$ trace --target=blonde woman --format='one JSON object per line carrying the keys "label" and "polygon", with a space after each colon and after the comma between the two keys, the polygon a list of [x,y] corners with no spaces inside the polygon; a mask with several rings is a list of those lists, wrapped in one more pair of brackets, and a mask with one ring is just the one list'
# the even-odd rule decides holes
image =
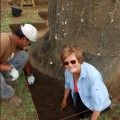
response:
{"label": "blonde woman", "polygon": [[110,109],[111,100],[109,99],[109,95],[106,87],[104,83],[103,82],[102,76],[98,70],[92,65],[88,63],[84,62],[84,60],[81,49],[77,47],[67,46],[63,51],[61,56],[61,60],[65,68],[66,68],[65,73],[65,85],[64,96],[62,101],[61,106],[62,109],[66,107],[67,103],[67,99],[70,92],[71,90],[71,94],[74,102],[74,105],[76,113],[81,113],[83,114],[79,114],[79,118],[83,119],[91,116],[91,120],[97,120],[97,119],[100,114],[100,112],[105,111]]}

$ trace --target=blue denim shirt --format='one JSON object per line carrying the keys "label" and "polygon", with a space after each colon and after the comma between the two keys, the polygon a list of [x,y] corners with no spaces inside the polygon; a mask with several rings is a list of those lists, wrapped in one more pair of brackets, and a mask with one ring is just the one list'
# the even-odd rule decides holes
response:
{"label": "blue denim shirt", "polygon": [[[85,62],[84,61],[82,65],[81,63],[81,72],[77,82],[78,91],[82,101],[86,107],[87,107],[91,110],[102,111],[106,108],[111,104],[111,100],[109,99],[109,95],[106,87],[104,83],[103,82],[102,76],[101,75],[99,71],[93,66]],[[73,75],[74,74],[70,73],[66,68],[65,73],[65,88],[71,89],[71,92],[74,103],[75,104],[74,88]]]}

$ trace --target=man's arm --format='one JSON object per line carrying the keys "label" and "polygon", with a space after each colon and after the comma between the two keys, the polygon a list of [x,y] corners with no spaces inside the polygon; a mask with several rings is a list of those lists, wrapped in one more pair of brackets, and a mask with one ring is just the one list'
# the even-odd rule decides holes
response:
{"label": "man's arm", "polygon": [[33,84],[35,80],[35,78],[33,74],[31,73],[31,69],[29,60],[28,60],[25,65],[24,70],[27,80],[29,84]]}
{"label": "man's arm", "polygon": [[12,70],[12,66],[5,64],[0,64],[0,71],[11,71]]}
{"label": "man's arm", "polygon": [[15,69],[13,65],[0,64],[0,71],[8,71],[11,76],[14,77],[10,80],[13,81],[17,80],[19,76],[19,72]]}
{"label": "man's arm", "polygon": [[30,64],[29,60],[28,60],[25,65],[24,69],[25,75],[29,77],[31,74],[31,69],[30,71],[31,67],[30,69]]}

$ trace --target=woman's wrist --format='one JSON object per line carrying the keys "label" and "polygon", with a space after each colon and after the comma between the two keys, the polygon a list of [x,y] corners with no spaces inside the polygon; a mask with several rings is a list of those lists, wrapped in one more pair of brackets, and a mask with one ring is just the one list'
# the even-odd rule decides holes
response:
{"label": "woman's wrist", "polygon": [[100,114],[100,113],[101,112],[97,111],[94,110],[92,115],[91,120],[97,120]]}

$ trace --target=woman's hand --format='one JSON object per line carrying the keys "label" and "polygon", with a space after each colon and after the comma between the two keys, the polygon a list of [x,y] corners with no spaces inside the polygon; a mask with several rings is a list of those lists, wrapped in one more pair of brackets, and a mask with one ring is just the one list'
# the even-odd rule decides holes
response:
{"label": "woman's hand", "polygon": [[61,104],[61,110],[65,108],[66,108],[67,104],[67,99],[70,92],[70,89],[66,88],[65,88],[64,92],[64,96],[63,100]]}
{"label": "woman's hand", "polygon": [[66,108],[67,104],[66,100],[63,100],[61,104],[61,109],[62,109]]}
{"label": "woman's hand", "polygon": [[97,111],[94,110],[92,115],[91,120],[97,120],[99,115],[101,114],[99,113],[101,112]]}

